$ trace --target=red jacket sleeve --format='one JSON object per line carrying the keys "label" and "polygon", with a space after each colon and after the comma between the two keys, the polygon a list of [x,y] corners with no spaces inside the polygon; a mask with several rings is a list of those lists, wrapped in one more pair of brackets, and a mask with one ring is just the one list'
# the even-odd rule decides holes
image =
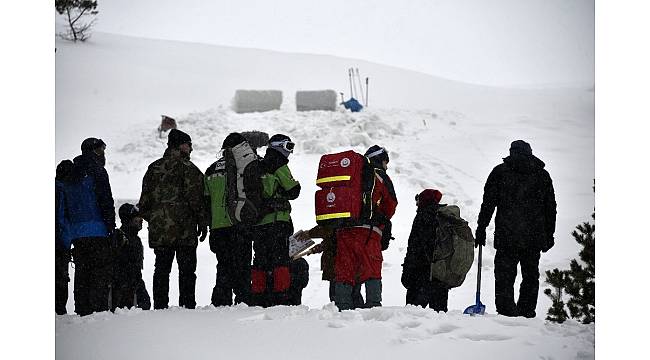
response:
{"label": "red jacket sleeve", "polygon": [[394,214],[398,203],[391,180],[387,174],[375,172],[375,190],[373,194],[373,203],[377,205],[377,209],[388,219],[390,220]]}

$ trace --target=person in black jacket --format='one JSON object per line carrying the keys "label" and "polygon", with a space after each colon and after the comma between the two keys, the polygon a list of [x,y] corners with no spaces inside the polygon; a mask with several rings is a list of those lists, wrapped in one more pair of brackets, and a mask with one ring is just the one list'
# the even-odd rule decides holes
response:
{"label": "person in black jacket", "polygon": [[112,310],[119,307],[125,307],[129,308],[135,306],[146,309],[150,308],[150,299],[143,282],[142,275],[144,252],[142,242],[137,233],[142,229],[143,219],[140,215],[136,206],[126,203],[119,207],[119,216],[122,224],[120,228],[116,230],[113,235],[114,254],[113,269],[112,302]]}
{"label": "person in black jacket", "polygon": [[404,260],[401,281],[403,285],[407,290],[406,297],[406,304],[432,308],[436,311],[442,311],[447,312],[448,294],[449,288],[443,283],[435,279],[430,279],[432,256],[436,242],[435,234],[437,226],[436,215],[439,209],[446,205],[439,204],[442,194],[439,190],[427,189],[415,196],[417,211],[408,241],[407,253]]}
{"label": "person in black jacket", "polygon": [[[539,267],[540,251],[545,252],[553,247],[556,218],[556,201],[551,177],[544,167],[545,163],[533,155],[529,144],[521,140],[512,142],[509,156],[503,159],[503,163],[495,167],[489,175],[484,188],[483,202],[481,206],[476,233],[476,246],[486,245],[486,229],[496,208],[494,243],[496,253],[494,261],[495,269],[495,300],[497,313],[507,316],[522,316],[530,318],[537,316],[535,312],[539,288]],[[517,273],[517,264],[521,264],[522,279],[518,302],[514,303],[514,284]]]}
{"label": "person in black jacket", "polygon": [[68,284],[70,280],[69,273],[69,264],[71,260],[71,240],[66,221],[65,216],[64,182],[68,181],[71,176],[74,169],[74,164],[69,160],[63,160],[57,166],[55,180],[55,202],[56,206],[55,221],[55,311],[57,315],[62,315],[67,314]]}

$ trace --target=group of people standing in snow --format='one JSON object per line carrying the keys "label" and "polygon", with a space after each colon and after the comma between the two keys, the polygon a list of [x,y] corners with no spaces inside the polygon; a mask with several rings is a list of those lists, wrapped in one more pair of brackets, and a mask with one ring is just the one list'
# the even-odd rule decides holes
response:
{"label": "group of people standing in snow", "polygon": [[[268,139],[266,152],[263,157],[253,152],[260,180],[256,222],[237,221],[251,203],[247,200],[233,212],[228,201],[237,197],[227,179],[234,177],[227,165],[229,158],[223,155],[203,173],[190,159],[192,141],[190,135],[172,128],[164,155],[149,165],[142,181],[142,191],[138,204],[123,204],[118,210],[121,226],[116,228],[115,209],[108,175],[104,167],[106,143],[91,137],[81,144],[82,154],[72,161],[64,160],[56,168],[56,314],[66,314],[69,261],[75,266],[74,297],[75,312],[80,315],[126,307],[151,308],[151,300],[142,280],[143,246],[138,234],[145,219],[148,224],[148,242],[155,255],[153,282],[153,309],[166,309],[169,302],[169,277],[175,257],[178,265],[179,306],[192,309],[196,306],[195,293],[198,244],[206,239],[217,260],[216,280],[211,299],[213,306],[228,306],[238,302],[253,306],[298,305],[309,280],[308,265],[304,258],[292,259],[289,255],[289,238],[294,233],[290,201],[297,199],[301,191],[300,183],[294,179],[288,165],[296,144],[285,134],[275,134]],[[521,140],[511,144],[510,154],[488,177],[476,231],[476,246],[485,245],[486,229],[496,208],[495,249],[496,311],[502,315],[534,317],[539,283],[538,265],[540,253],[552,248],[555,225],[555,199],[551,180],[542,161],[533,156],[529,145]],[[373,221],[335,228],[321,225],[294,235],[298,241],[322,237],[322,242],[309,250],[308,254],[321,253],[322,279],[330,282],[329,297],[340,310],[382,306],[382,251],[387,248],[391,237],[391,220],[398,203],[393,183],[388,175],[389,154],[385,148],[374,145],[363,154],[373,169],[372,186]],[[403,267],[402,284],[407,288],[406,303],[446,311],[449,287],[430,277],[431,250],[436,244],[436,213],[441,207],[442,192],[434,189],[426,189],[416,196],[417,213],[411,231]],[[241,133],[231,133],[223,140],[222,149],[231,150],[248,141]],[[523,279],[518,303],[514,302],[514,282],[520,262]],[[365,299],[360,293],[365,284]],[[239,173],[243,181],[249,175]]]}

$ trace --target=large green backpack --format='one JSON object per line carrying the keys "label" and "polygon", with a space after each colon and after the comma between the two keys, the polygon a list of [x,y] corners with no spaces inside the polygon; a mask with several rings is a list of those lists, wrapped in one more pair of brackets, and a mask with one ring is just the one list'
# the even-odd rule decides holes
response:
{"label": "large green backpack", "polygon": [[459,207],[454,205],[443,206],[437,211],[436,218],[438,224],[435,235],[436,239],[432,259],[430,275],[430,279],[436,279],[446,284],[451,288],[458,287],[464,282],[466,275],[470,269],[474,259],[474,238],[467,221],[461,218]]}

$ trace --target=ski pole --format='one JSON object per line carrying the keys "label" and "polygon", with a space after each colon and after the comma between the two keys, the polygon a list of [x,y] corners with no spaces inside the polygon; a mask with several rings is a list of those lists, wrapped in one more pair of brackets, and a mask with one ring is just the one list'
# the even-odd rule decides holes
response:
{"label": "ski pole", "polygon": [[365,95],[366,108],[368,105],[368,86],[369,78],[367,77],[365,78],[366,86],[366,97]]}
{"label": "ski pole", "polygon": [[349,77],[349,81],[351,93],[351,98],[355,97],[354,96],[354,94],[352,82],[352,68],[350,68],[348,69]]}
{"label": "ski pole", "polygon": [[362,101],[365,105],[365,101],[363,98],[363,91],[358,68],[356,68],[356,82],[358,86],[359,94],[358,92],[360,99],[358,100],[362,100]]}

